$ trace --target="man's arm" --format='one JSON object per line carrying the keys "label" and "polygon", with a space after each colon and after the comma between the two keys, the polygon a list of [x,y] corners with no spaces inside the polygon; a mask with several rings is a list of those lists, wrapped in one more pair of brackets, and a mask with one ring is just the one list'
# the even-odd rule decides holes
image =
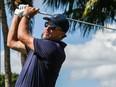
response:
{"label": "man's arm", "polygon": [[[33,43],[34,37],[29,34],[28,29],[28,25],[29,19],[27,17],[23,16],[19,24],[18,29],[18,38],[21,42],[27,46],[32,50],[34,51],[34,44]],[[29,16],[30,18],[34,16],[38,11],[38,9],[35,9],[37,8],[27,6],[23,14],[25,14]]]}
{"label": "man's arm", "polygon": [[7,46],[15,50],[19,51],[23,53],[26,53],[25,46],[23,43],[18,40],[17,35],[18,27],[20,20],[20,18],[16,15],[14,15],[10,28],[8,33],[7,42]]}

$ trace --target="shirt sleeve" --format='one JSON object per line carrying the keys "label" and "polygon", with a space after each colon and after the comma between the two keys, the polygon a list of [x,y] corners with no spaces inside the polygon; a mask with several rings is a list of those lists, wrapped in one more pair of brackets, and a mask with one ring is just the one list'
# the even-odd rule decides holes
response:
{"label": "shirt sleeve", "polygon": [[34,39],[34,50],[35,54],[39,57],[38,58],[44,59],[47,58],[47,53],[46,55],[45,50],[43,46],[43,40],[35,38]]}
{"label": "shirt sleeve", "polygon": [[45,40],[34,38],[34,51],[36,55],[40,58],[45,59],[46,58],[50,58],[52,56],[53,58],[54,54],[55,52],[56,54],[57,48],[57,47],[54,43],[54,42],[47,40]]}

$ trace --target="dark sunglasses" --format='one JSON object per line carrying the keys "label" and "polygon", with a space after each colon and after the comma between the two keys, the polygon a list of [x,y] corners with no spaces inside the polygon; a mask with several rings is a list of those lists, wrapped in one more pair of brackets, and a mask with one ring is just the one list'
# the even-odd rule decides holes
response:
{"label": "dark sunglasses", "polygon": [[48,23],[50,22],[45,22],[44,26],[46,27],[50,26],[51,31],[52,30],[55,30],[56,29],[56,25],[52,24]]}

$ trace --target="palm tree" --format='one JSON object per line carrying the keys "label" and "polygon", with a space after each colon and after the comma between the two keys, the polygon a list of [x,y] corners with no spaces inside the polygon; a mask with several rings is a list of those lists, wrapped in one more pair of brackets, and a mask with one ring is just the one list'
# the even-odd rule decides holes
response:
{"label": "palm tree", "polygon": [[[17,0],[9,1],[7,0],[7,5],[9,9],[10,14],[12,15],[19,4],[30,4],[28,5],[33,6],[33,4],[32,0]],[[29,22],[29,31],[32,35],[32,31],[34,19],[31,19]],[[21,60],[22,68],[24,64],[26,59],[26,55],[22,53],[21,54]]]}
{"label": "palm tree", "polygon": [[2,15],[2,5],[0,0],[0,21],[1,23]]}
{"label": "palm tree", "polygon": [[21,53],[21,63],[22,67],[23,67],[26,60],[26,54]]}
{"label": "palm tree", "polygon": [[[0,0],[0,40],[1,38],[1,30],[2,24],[1,26],[2,14],[2,5]],[[0,45],[0,49],[1,51],[1,47]],[[0,42],[0,44],[1,44],[1,43]]]}
{"label": "palm tree", "polygon": [[[1,39],[1,32],[2,26],[1,22],[2,16],[2,7],[1,9],[2,5],[0,0],[0,41]],[[1,50],[1,41],[0,43],[0,52]],[[0,60],[1,60],[1,55],[0,56]],[[1,75],[1,70],[0,73]],[[1,51],[0,53],[1,54]],[[0,61],[0,62],[1,62],[2,61]],[[1,68],[1,67],[0,66],[0,68]]]}
{"label": "palm tree", "polygon": [[[2,7],[1,0],[0,1],[0,30],[2,26],[1,24],[2,16]],[[1,38],[0,37],[0,39],[1,39]]]}
{"label": "palm tree", "polygon": [[[10,58],[10,50],[7,46],[7,39],[8,29],[7,20],[5,8],[5,1],[4,0],[0,0],[0,12],[1,14],[2,12],[2,16],[0,13],[0,21],[2,22],[2,28],[4,43],[4,52],[5,52],[4,54],[5,58],[4,62],[5,70],[5,87],[11,87],[12,83],[11,85],[11,73],[12,75],[11,71]],[[12,0],[14,1],[10,0],[6,0],[6,3],[8,4],[6,4],[9,8],[9,12],[12,14],[19,3],[21,3],[21,0]],[[32,0],[22,0],[22,3],[26,4],[29,3],[27,4],[32,5]],[[33,22],[32,21],[34,20],[31,20],[30,23],[32,24],[29,25],[30,31],[30,33],[32,28]]]}
{"label": "palm tree", "polygon": [[7,40],[8,28],[6,15],[4,3],[4,0],[1,0],[2,16],[2,28],[4,43],[4,51],[5,57],[4,61],[5,71],[5,87],[11,87],[11,68],[10,65],[11,67],[10,62],[10,50],[7,46]]}
{"label": "palm tree", "polygon": [[[86,21],[88,22],[97,24],[102,25],[104,26],[105,24],[110,23],[116,22],[116,4],[115,6],[116,0],[104,0],[106,1],[102,0],[43,0],[43,5],[47,6],[45,7],[51,7],[53,10],[58,9],[62,9],[65,15],[68,17],[75,19]],[[75,29],[77,29],[75,26],[78,24],[81,29],[82,34],[85,35],[89,34],[91,31],[95,31],[95,32],[99,29],[100,29],[99,27],[91,26],[85,24],[74,22],[72,20],[71,24],[72,23],[74,27],[71,28],[70,27],[70,31],[75,31]],[[87,8],[90,7],[89,9]]]}

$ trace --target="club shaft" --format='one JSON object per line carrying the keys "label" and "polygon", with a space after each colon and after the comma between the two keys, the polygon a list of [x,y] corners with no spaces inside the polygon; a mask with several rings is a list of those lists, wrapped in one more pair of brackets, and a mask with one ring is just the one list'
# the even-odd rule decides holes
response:
{"label": "club shaft", "polygon": [[44,12],[42,12],[38,11],[39,14],[48,15],[49,16],[53,16],[51,14]]}
{"label": "club shaft", "polygon": [[104,28],[116,31],[116,29],[103,26],[91,23],[87,22],[74,19],[70,18],[66,18],[69,20],[74,21],[85,24],[98,27]]}
{"label": "club shaft", "polygon": [[[83,21],[77,20],[78,19],[66,18],[69,20],[74,21],[85,24],[98,27],[104,28],[116,31],[116,29],[103,26],[91,23]],[[40,12],[40,11],[37,13],[45,15],[52,16],[51,14],[44,12]]]}

